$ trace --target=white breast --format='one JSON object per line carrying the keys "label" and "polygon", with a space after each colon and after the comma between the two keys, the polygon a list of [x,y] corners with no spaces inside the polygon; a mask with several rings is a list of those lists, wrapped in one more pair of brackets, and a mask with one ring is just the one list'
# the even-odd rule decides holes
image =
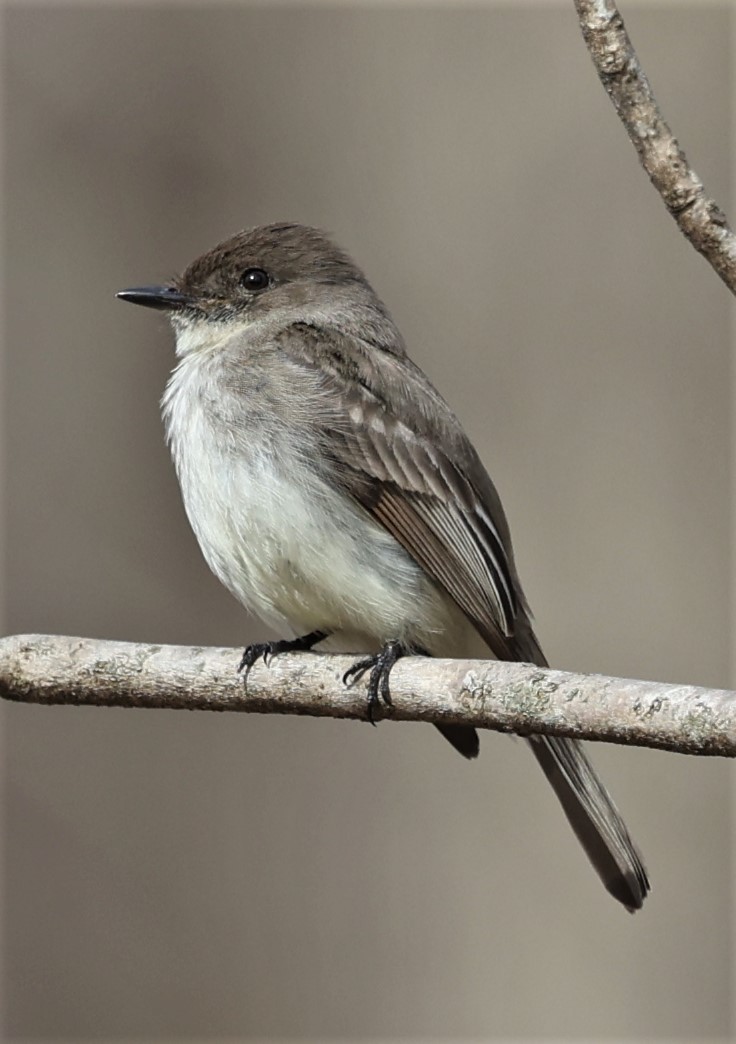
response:
{"label": "white breast", "polygon": [[335,492],[309,465],[309,447],[293,448],[278,435],[278,431],[255,426],[245,439],[247,401],[240,404],[242,423],[238,438],[229,437],[227,427],[212,409],[212,396],[203,396],[213,359],[204,353],[186,353],[172,375],[163,400],[165,422],[189,520],[210,568],[242,604],[281,631],[287,626],[301,634],[317,629],[364,636],[374,644],[393,638],[419,642],[433,651],[439,639],[456,633],[464,620],[396,541],[345,495]]}

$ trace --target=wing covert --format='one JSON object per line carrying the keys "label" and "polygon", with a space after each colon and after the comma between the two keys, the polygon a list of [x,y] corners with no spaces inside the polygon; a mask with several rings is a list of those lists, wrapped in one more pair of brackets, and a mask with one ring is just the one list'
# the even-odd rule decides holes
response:
{"label": "wing covert", "polygon": [[478,493],[459,469],[440,449],[391,416],[366,394],[354,398],[348,411],[350,424],[330,431],[330,451],[338,466],[338,475],[346,488],[393,536],[462,609],[497,655],[509,656],[505,640],[513,636],[518,607],[514,572],[500,535]]}

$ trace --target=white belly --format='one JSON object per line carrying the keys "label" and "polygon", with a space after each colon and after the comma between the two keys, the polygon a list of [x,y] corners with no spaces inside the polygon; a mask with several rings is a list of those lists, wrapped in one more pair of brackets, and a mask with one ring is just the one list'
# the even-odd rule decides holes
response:
{"label": "white belly", "polygon": [[256,432],[236,448],[193,391],[184,365],[174,373],[164,400],[166,421],[187,514],[208,565],[233,595],[247,608],[280,630],[287,626],[298,633],[320,630],[352,636],[345,646],[364,646],[358,635],[374,645],[392,638],[420,644],[429,651],[461,654],[461,636],[469,631],[464,617],[391,536],[356,503],[333,489],[308,465],[308,455],[281,448],[273,432]]}

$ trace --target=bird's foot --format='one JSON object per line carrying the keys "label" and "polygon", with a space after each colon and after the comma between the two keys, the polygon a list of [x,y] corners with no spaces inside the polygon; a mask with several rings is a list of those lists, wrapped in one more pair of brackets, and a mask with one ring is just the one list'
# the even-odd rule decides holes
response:
{"label": "bird's foot", "polygon": [[394,665],[402,656],[407,655],[408,651],[397,639],[386,642],[379,653],[359,659],[343,674],[343,683],[347,685],[359,680],[366,672],[370,671],[367,688],[368,698],[367,712],[369,721],[375,725],[375,712],[382,702],[387,707],[392,707],[389,683],[390,672]]}
{"label": "bird's foot", "polygon": [[246,684],[250,670],[259,659],[263,659],[266,666],[270,666],[273,658],[281,653],[299,651],[307,651],[327,637],[327,632],[313,631],[306,635],[292,639],[284,639],[250,644],[244,651],[238,667],[238,672],[243,673]]}

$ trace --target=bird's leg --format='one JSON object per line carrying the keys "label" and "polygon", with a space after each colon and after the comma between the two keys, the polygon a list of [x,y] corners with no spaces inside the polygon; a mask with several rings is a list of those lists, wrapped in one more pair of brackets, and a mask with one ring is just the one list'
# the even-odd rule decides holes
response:
{"label": "bird's leg", "polygon": [[382,701],[388,707],[392,706],[389,684],[389,678],[392,667],[400,658],[413,652],[397,640],[389,640],[378,653],[358,660],[343,674],[343,683],[347,685],[360,679],[366,672],[370,671],[367,688],[368,696],[368,720],[375,725],[374,717],[376,709]]}
{"label": "bird's leg", "polygon": [[250,644],[245,650],[241,658],[238,668],[239,673],[245,672],[244,679],[246,683],[251,668],[261,657],[268,667],[276,655],[286,652],[301,651],[307,651],[328,636],[327,632],[316,630],[303,636],[292,639],[277,640]]}

